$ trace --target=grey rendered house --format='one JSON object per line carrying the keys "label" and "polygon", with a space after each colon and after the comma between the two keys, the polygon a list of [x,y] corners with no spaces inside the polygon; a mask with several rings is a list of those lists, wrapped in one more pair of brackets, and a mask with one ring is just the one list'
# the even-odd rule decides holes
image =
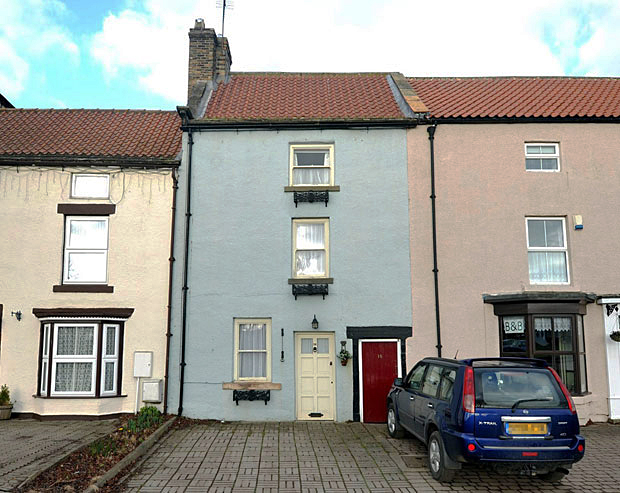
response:
{"label": "grey rendered house", "polygon": [[[411,289],[409,243],[409,210],[407,178],[407,128],[415,125],[417,119],[396,86],[407,86],[400,74],[229,73],[231,59],[227,41],[199,20],[190,32],[189,105],[178,109],[183,121],[183,160],[180,168],[176,223],[176,241],[168,408],[190,417],[236,420],[345,420],[385,421],[383,397],[394,377],[405,374],[405,339],[411,335]],[[337,354],[350,353],[342,363]]]}

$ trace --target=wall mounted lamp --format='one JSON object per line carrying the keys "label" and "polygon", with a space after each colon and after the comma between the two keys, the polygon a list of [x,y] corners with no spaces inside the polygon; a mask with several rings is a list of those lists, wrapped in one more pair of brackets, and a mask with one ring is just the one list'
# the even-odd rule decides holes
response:
{"label": "wall mounted lamp", "polygon": [[17,321],[21,321],[22,316],[22,312],[20,311],[12,311],[11,314],[13,317],[14,315],[17,320]]}
{"label": "wall mounted lamp", "polygon": [[319,323],[317,319],[315,314],[314,317],[311,323],[311,325],[312,329],[317,330],[319,326]]}

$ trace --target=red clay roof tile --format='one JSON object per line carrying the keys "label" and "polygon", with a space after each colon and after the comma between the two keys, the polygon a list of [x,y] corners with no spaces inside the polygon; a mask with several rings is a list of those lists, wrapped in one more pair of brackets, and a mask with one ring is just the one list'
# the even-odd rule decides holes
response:
{"label": "red clay roof tile", "polygon": [[180,119],[176,112],[170,111],[82,109],[0,109],[0,157],[16,156],[83,157],[165,159],[175,159],[181,149],[181,140]]}
{"label": "red clay roof tile", "polygon": [[544,117],[601,117],[611,118],[620,117],[620,78],[560,77],[479,77],[467,78],[445,77],[409,77],[407,79],[419,97],[429,109],[432,116],[438,118]]}
{"label": "red clay roof tile", "polygon": [[220,85],[211,97],[204,116],[204,120],[244,121],[263,120],[292,120],[296,121],[311,120],[366,120],[399,119],[404,117],[395,100],[387,78],[388,74],[374,73],[232,73],[229,82]]}

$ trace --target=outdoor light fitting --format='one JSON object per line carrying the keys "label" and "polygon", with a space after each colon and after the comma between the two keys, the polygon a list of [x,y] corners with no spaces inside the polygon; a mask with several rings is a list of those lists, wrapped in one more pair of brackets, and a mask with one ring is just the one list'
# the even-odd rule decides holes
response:
{"label": "outdoor light fitting", "polygon": [[311,323],[311,325],[312,329],[317,330],[319,326],[319,323],[317,319],[315,314],[314,317]]}

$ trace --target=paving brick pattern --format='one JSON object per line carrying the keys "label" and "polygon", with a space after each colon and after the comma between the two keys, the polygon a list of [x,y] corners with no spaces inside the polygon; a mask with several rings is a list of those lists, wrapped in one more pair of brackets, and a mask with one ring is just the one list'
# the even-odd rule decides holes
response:
{"label": "paving brick pattern", "polygon": [[51,421],[21,420],[13,419],[5,421],[0,421],[0,443],[2,447],[0,451],[0,492],[9,491],[17,486],[33,474],[53,464],[66,454],[114,430],[116,420],[90,421]]}
{"label": "paving brick pattern", "polygon": [[426,454],[426,448],[414,438],[398,440],[389,438],[383,425],[371,425],[356,423],[283,422],[279,423],[221,423],[201,424],[171,433],[156,446],[150,456],[123,484],[126,492],[156,493],[163,492],[370,492],[529,492],[545,491],[618,493],[620,489],[620,474],[618,464],[620,453],[620,425],[594,425],[581,429],[587,440],[586,458],[576,465],[560,485],[551,485],[537,478],[498,475],[481,467],[466,465],[452,484],[441,484],[432,479],[421,456]]}

